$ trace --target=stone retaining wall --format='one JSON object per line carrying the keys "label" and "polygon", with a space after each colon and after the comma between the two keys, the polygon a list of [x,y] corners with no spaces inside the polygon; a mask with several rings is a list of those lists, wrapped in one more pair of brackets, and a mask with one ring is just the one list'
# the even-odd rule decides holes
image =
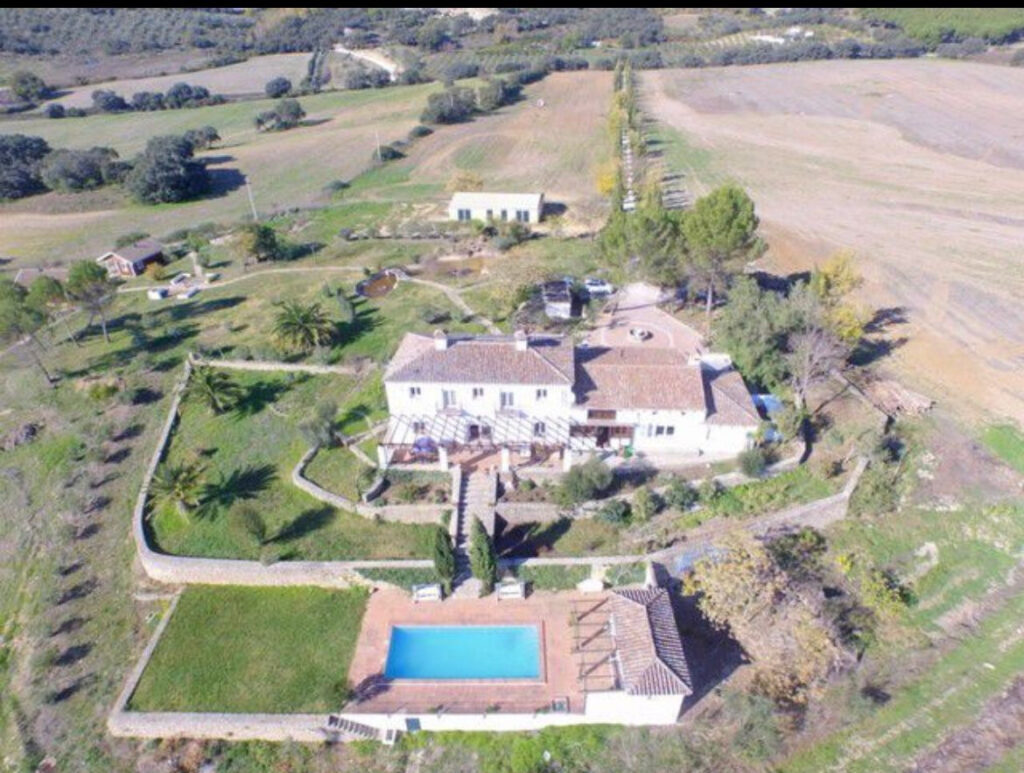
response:
{"label": "stone retaining wall", "polygon": [[499,501],[496,505],[496,513],[510,525],[515,525],[533,522],[544,523],[556,521],[565,516],[565,511],[557,505],[544,502],[505,502]]}
{"label": "stone retaining wall", "polygon": [[424,524],[429,523],[440,523],[442,511],[453,508],[452,503],[438,504],[423,504],[369,505],[352,500],[324,489],[304,476],[303,472],[318,452],[318,448],[314,447],[305,453],[293,470],[291,480],[294,485],[312,497],[338,508],[355,513],[366,518],[380,518],[387,521]]}
{"label": "stone retaining wall", "polygon": [[194,364],[219,368],[246,371],[273,372],[300,372],[314,374],[357,375],[363,370],[354,366],[340,365],[328,365],[301,363],[292,363],[277,361],[245,360],[239,360],[203,358],[193,354],[190,358]]}

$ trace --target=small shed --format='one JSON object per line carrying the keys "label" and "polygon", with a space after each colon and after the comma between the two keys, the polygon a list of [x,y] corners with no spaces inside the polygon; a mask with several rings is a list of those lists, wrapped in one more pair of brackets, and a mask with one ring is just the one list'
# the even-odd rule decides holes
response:
{"label": "small shed", "polygon": [[164,263],[164,257],[163,246],[157,241],[150,239],[143,239],[132,244],[106,253],[98,258],[96,262],[105,267],[109,275],[113,277],[133,277],[142,274],[150,263]]}
{"label": "small shed", "polygon": [[544,199],[544,193],[461,192],[456,192],[451,199],[448,209],[449,219],[464,222],[475,220],[479,221],[535,223],[541,221]]}

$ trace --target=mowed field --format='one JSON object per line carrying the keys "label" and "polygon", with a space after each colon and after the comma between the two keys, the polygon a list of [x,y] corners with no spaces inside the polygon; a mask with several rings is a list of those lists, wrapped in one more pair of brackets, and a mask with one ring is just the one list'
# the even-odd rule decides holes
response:
{"label": "mowed field", "polygon": [[853,249],[866,280],[861,299],[872,308],[901,309],[905,321],[887,327],[895,348],[886,362],[897,365],[905,381],[969,414],[1024,417],[1024,172],[1024,72],[1014,68],[946,61],[908,60],[820,62],[723,69],[646,71],[641,75],[645,108],[655,119],[653,148],[662,151],[668,168],[683,175],[679,184],[694,196],[729,178],[743,184],[754,197],[769,247],[768,266],[785,271],[805,270],[838,248]]}
{"label": "mowed field", "polygon": [[254,129],[254,115],[273,106],[271,99],[194,109],[132,114],[102,115],[62,120],[40,119],[2,123],[0,130],[44,137],[53,147],[86,148],[96,145],[112,146],[124,157],[132,157],[152,136],[175,134],[206,125],[215,126],[223,141],[206,153],[216,192],[204,199],[181,204],[147,206],[131,203],[117,188],[82,194],[47,193],[0,206],[0,256],[13,259],[12,265],[57,262],[93,257],[107,250],[117,235],[142,230],[159,237],[177,229],[207,221],[232,222],[249,216],[249,204],[243,178],[249,179],[260,214],[325,202],[324,186],[335,179],[350,180],[369,167],[377,136],[383,143],[403,138],[416,123],[430,91],[439,88],[437,84],[363,91],[329,93],[301,98],[307,117],[303,125],[290,131],[260,134]]}
{"label": "mowed field", "polygon": [[438,206],[431,214],[443,217],[448,199],[442,188],[457,171],[472,172],[482,178],[484,190],[544,192],[547,203],[565,205],[567,220],[597,226],[607,214],[607,202],[596,190],[597,167],[612,154],[606,128],[613,81],[609,72],[553,73],[540,82],[526,87],[523,100],[467,123],[437,127],[435,133],[416,142],[406,158],[390,166],[389,178],[399,183],[377,193],[390,199],[414,197],[424,191],[435,191],[432,201]]}
{"label": "mowed field", "polygon": [[[263,93],[266,82],[277,76],[284,76],[297,86],[305,75],[311,55],[307,53],[289,53],[262,56],[222,67],[205,69],[194,72],[179,72],[167,75],[113,80],[65,89],[52,101],[62,104],[66,107],[92,107],[92,91],[99,89],[112,90],[129,100],[133,94],[143,91],[154,91],[165,92],[176,83],[183,82],[206,87],[213,93],[227,96]],[[45,105],[37,109],[41,111]]]}

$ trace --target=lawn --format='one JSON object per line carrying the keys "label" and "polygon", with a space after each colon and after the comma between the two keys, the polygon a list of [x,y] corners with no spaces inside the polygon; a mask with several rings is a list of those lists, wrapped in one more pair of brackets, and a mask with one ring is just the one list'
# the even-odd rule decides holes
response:
{"label": "lawn", "polygon": [[577,584],[591,576],[591,568],[587,566],[549,566],[545,565],[537,566],[527,566],[520,566],[516,571],[516,576],[521,580],[526,582],[537,590],[574,590]]}
{"label": "lawn", "polygon": [[583,518],[575,519],[563,518],[550,523],[526,523],[507,528],[498,538],[497,545],[500,555],[508,557],[555,557],[564,556],[568,557],[616,554],[620,549],[620,531],[617,527],[594,518]]}
{"label": "lawn", "polygon": [[128,706],[137,711],[246,712],[273,713],[317,713],[338,710],[368,597],[363,589],[336,591],[314,588],[261,588],[191,586],[184,592]]}
{"label": "lawn", "polygon": [[[168,454],[168,463],[174,464],[198,457],[206,467],[212,506],[184,518],[172,505],[155,506],[151,522],[155,543],[171,554],[256,559],[263,555],[290,559],[335,560],[355,558],[428,558],[432,535],[431,527],[374,521],[324,505],[291,484],[291,470],[308,447],[297,426],[320,400],[331,399],[340,404],[357,384],[353,378],[331,375],[260,374],[232,372],[232,377],[245,391],[238,409],[219,415],[212,414],[206,406],[186,399]],[[269,540],[262,549],[251,537],[233,528],[228,513],[244,501],[256,507],[266,521]]]}
{"label": "lawn", "polygon": [[982,435],[982,441],[988,449],[1007,464],[1024,475],[1024,434],[1016,426],[1008,424],[992,425],[985,429]]}

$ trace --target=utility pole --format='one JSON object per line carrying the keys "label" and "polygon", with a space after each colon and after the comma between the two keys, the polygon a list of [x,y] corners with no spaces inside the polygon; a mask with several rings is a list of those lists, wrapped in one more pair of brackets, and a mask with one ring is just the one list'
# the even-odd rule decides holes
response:
{"label": "utility pole", "polygon": [[249,201],[254,222],[258,222],[258,216],[254,201],[252,190],[250,185],[248,177],[246,175],[245,182]]}

